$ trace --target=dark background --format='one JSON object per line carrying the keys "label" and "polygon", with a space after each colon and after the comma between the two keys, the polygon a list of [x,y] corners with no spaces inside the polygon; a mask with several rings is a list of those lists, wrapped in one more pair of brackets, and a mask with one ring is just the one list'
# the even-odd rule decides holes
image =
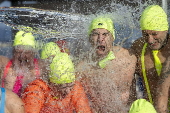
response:
{"label": "dark background", "polygon": [[[110,4],[111,2],[120,3],[134,7],[138,5],[138,4],[134,2],[139,1],[140,1],[141,4],[145,3],[152,0],[150,0],[11,0],[11,6],[18,7],[31,7],[43,9],[54,10],[68,12],[74,12],[71,9],[71,7],[74,7],[75,13],[79,13],[84,14],[94,13],[101,7],[106,4]],[[153,0],[155,2],[161,5],[161,0]],[[0,0],[0,2],[3,2],[5,0]],[[91,5],[92,3],[93,5],[93,6]]]}

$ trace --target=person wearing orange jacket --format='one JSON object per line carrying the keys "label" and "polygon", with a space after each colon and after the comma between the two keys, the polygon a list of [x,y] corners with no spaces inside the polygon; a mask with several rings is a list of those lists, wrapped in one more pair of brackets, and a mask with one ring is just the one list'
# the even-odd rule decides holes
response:
{"label": "person wearing orange jacket", "polygon": [[[88,99],[85,94],[84,89],[80,82],[76,80],[74,70],[74,66],[68,54],[67,53],[63,53],[58,51],[58,47],[53,47],[56,46],[58,45],[50,41],[50,43],[46,44],[46,46],[50,46],[51,50],[53,48],[57,49],[52,51],[54,52],[55,50],[56,54],[52,54],[48,51],[47,53],[52,55],[47,55],[43,54],[41,54],[46,56],[41,58],[47,59],[51,59],[48,57],[52,57],[51,64],[49,65],[50,67],[48,79],[37,79],[30,83],[28,85],[25,89],[23,94],[22,95],[22,99],[25,104],[25,112],[28,113],[75,113],[73,112],[80,113],[91,113],[91,109],[89,105]],[[45,47],[46,49],[49,47]]]}

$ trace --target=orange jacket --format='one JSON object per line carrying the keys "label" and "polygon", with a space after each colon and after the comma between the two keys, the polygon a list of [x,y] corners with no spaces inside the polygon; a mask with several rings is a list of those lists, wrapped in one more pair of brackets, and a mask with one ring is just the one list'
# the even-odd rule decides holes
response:
{"label": "orange jacket", "polygon": [[88,100],[84,91],[84,89],[81,84],[81,83],[76,81],[75,84],[69,94],[63,99],[55,99],[54,97],[51,93],[50,94],[51,90],[48,86],[44,81],[40,79],[36,79],[28,85],[24,91],[23,96],[22,94],[22,99],[25,104],[25,109],[26,113],[74,113],[72,112],[81,113],[91,113],[91,110],[89,105]]}

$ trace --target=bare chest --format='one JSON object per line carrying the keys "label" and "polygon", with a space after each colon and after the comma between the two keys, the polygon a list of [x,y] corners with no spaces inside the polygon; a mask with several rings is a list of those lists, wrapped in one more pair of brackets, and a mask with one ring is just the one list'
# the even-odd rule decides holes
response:
{"label": "bare chest", "polygon": [[[149,53],[145,55],[144,60],[145,61],[140,61],[145,63],[145,67],[148,71],[149,70],[155,67],[155,61],[152,53]],[[163,53],[161,53],[157,55],[162,65],[166,60],[166,57],[161,54]]]}

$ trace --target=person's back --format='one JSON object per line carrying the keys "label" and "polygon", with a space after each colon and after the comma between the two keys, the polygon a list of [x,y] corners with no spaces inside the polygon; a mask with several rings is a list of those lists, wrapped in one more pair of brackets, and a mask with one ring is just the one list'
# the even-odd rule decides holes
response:
{"label": "person's back", "polygon": [[0,113],[24,113],[24,105],[22,101],[16,94],[9,90],[8,89],[0,88],[0,93],[1,97],[0,102],[0,106],[1,110],[0,108]]}

